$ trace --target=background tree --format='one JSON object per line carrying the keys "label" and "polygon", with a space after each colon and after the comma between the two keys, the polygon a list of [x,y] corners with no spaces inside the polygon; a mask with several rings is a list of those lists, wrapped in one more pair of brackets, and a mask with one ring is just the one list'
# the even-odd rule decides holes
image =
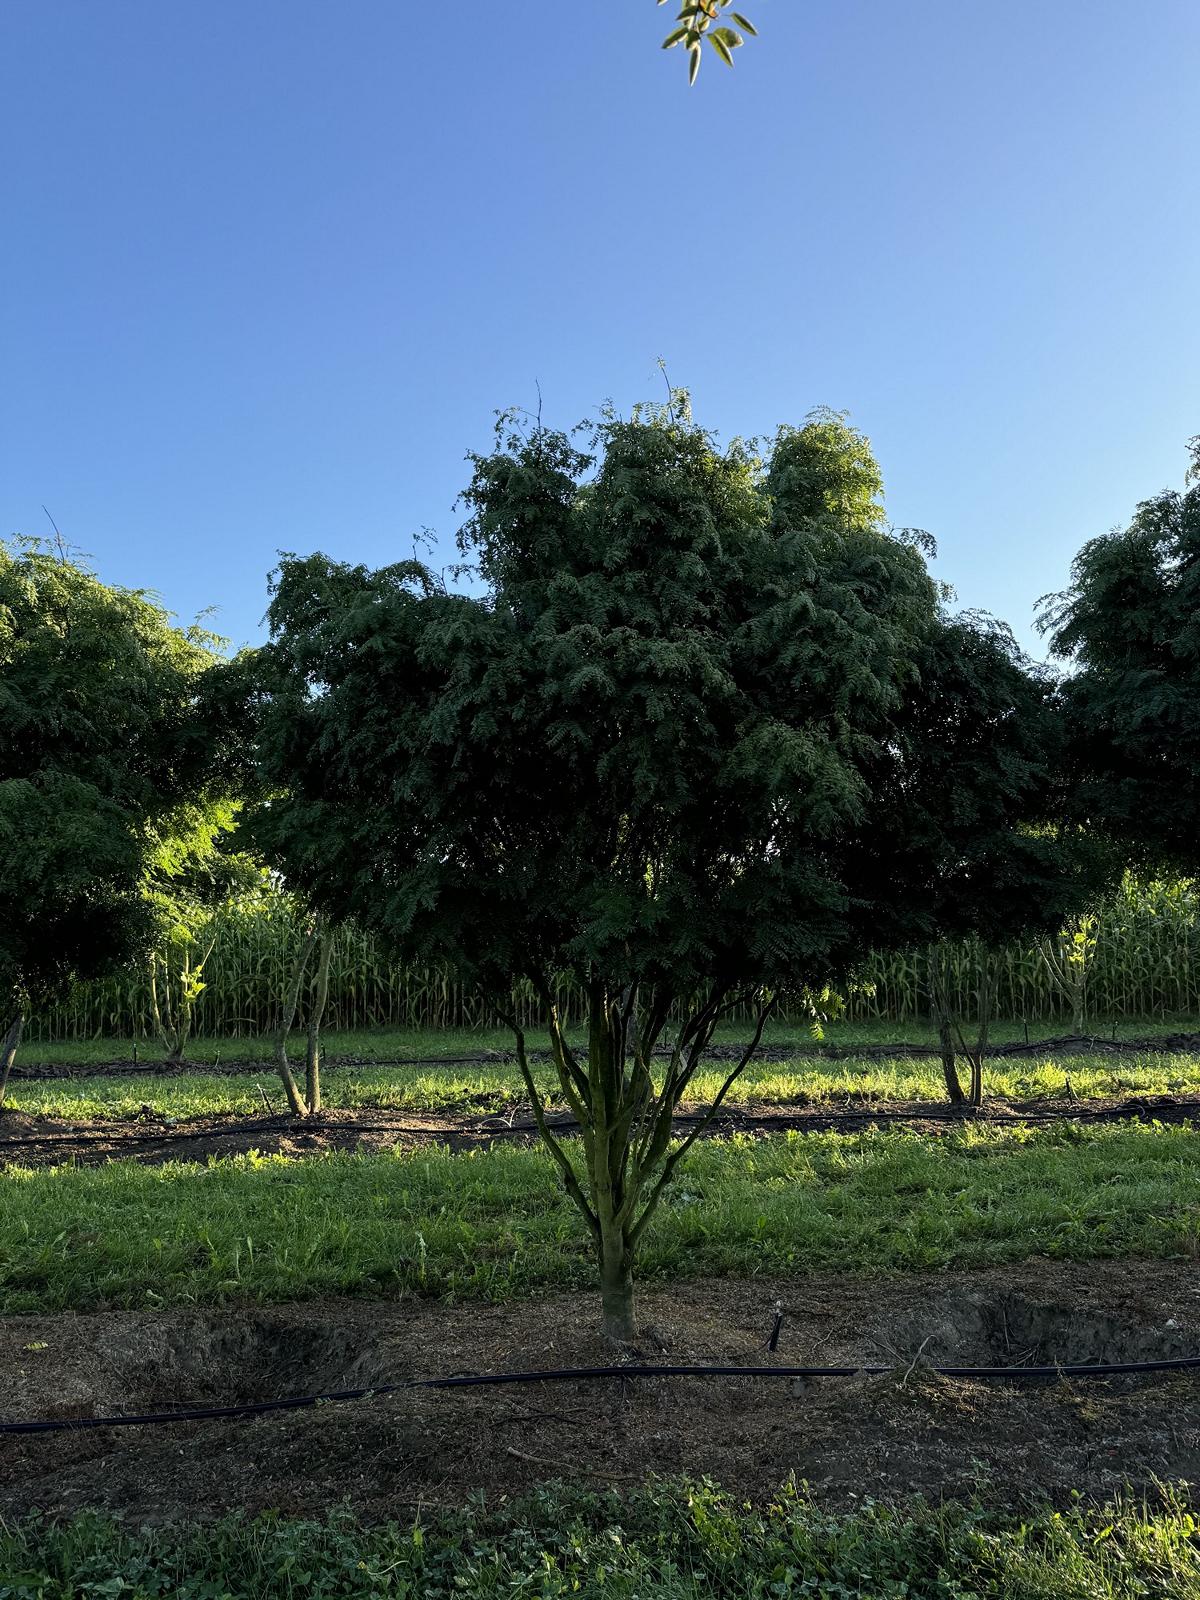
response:
{"label": "background tree", "polygon": [[158,604],[147,595],[105,585],[81,565],[37,540],[0,544],[0,996],[5,1028],[0,1084],[2,1099],[27,1010],[74,979],[96,976],[146,953],[155,931],[154,911],[145,891],[148,872],[174,813],[203,794],[216,760],[197,718],[200,679],[216,659],[211,638],[198,630],[177,628]]}
{"label": "background tree", "polygon": [[[1007,626],[982,613],[944,615],[930,628],[916,655],[916,670],[887,740],[877,745],[868,763],[871,802],[861,834],[846,858],[846,885],[855,900],[870,908],[864,939],[873,944],[928,949],[930,1000],[939,1031],[948,1098],[955,1106],[982,1102],[982,1064],[995,997],[995,952],[1006,942],[1057,935],[1064,923],[1111,885],[1115,865],[1101,843],[1068,820],[1065,726],[1055,680],[1024,658]],[[968,1046],[960,1017],[949,999],[946,940],[978,940],[977,1038]],[[960,1050],[969,1058],[972,1082],[965,1093],[955,1065]],[[875,886],[885,874],[894,892],[881,898]]]}
{"label": "background tree", "polygon": [[150,1009],[154,1027],[169,1063],[182,1062],[191,1032],[195,1006],[205,988],[204,969],[215,944],[220,916],[236,899],[252,897],[267,888],[267,873],[252,855],[235,847],[242,802],[226,793],[213,792],[174,809],[154,831],[144,887],[154,917],[155,935],[148,957]]}
{"label": "background tree", "polygon": [[[274,1062],[291,1114],[301,1118],[321,1111],[321,1033],[329,993],[330,969],[336,928],[333,919],[310,903],[297,882],[283,879],[290,851],[278,852],[276,817],[281,798],[276,782],[265,777],[265,768],[255,760],[255,709],[262,659],[259,652],[247,649],[206,679],[205,715],[214,740],[229,754],[229,783],[241,798],[230,846],[244,880],[249,863],[275,894],[282,894],[291,909],[296,938],[287,965],[287,976],[281,987],[278,1017],[272,1042]],[[304,1086],[298,1085],[289,1055],[289,1036],[301,1016],[306,1024]]]}
{"label": "background tree", "polygon": [[1183,491],[1166,491],[1139,505],[1129,526],[1088,542],[1075,558],[1069,590],[1045,602],[1041,623],[1055,652],[1076,668],[1063,689],[1071,729],[1078,811],[1084,822],[1115,837],[1131,864],[1154,875],[1161,869],[1191,878],[1200,876],[1200,437],[1190,442],[1191,463]]}

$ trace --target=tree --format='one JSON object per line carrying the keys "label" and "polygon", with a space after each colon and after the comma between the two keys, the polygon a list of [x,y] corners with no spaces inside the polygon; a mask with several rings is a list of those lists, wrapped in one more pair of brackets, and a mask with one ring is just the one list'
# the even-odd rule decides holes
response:
{"label": "tree", "polygon": [[[259,745],[264,787],[274,795],[256,823],[265,854],[317,908],[373,926],[400,952],[447,960],[480,985],[510,1023],[538,1127],[589,1230],[599,1263],[605,1330],[616,1339],[633,1337],[632,1263],[637,1244],[701,1124],[672,1148],[672,1119],[720,1019],[737,1006],[757,1004],[755,1035],[712,1107],[715,1113],[787,985],[846,969],[862,933],[839,879],[839,852],[866,809],[865,761],[887,729],[938,601],[919,552],[882,529],[877,468],[863,439],[830,414],[778,436],[765,472],[745,445],[719,451],[679,402],[601,424],[589,456],[560,434],[506,432],[491,455],[475,458],[462,550],[476,559],[486,594],[450,593],[416,561],[373,572],[316,558],[283,561],[271,605],[272,642],[263,653]],[[514,977],[527,979],[543,1000],[559,1088],[582,1130],[583,1172],[547,1125],[520,1028],[507,1011]],[[588,1047],[577,1053],[554,1012],[549,979],[559,969],[574,972],[588,998]]]}
{"label": "tree", "polygon": [[1191,462],[1182,491],[1166,491],[1139,505],[1129,525],[1086,543],[1074,561],[1070,588],[1044,603],[1041,621],[1054,651],[1076,669],[1063,688],[1072,737],[1079,816],[1118,841],[1130,863],[1153,874],[1162,869],[1191,878],[1200,874],[1200,440],[1190,441]]}
{"label": "tree", "polygon": [[[886,755],[942,611],[919,548],[884,527],[878,468],[865,441],[832,412],[778,433],[765,466],[741,443],[720,451],[675,396],[670,406],[603,420],[586,454],[562,434],[503,426],[494,453],[475,458],[462,546],[486,592],[454,593],[414,560],[373,572],[318,557],[282,560],[270,608],[272,639],[257,662],[259,779],[272,797],[255,824],[266,854],[318,909],[372,926],[400,953],[444,959],[482,987],[513,1029],[517,1058],[540,1132],[589,1231],[599,1268],[605,1332],[622,1341],[634,1336],[632,1273],[635,1250],[682,1160],[752,1056],[767,1018],[791,986],[846,973],[865,945],[911,929],[886,861],[871,882],[850,866],[879,810],[870,786],[894,765]],[[560,1093],[581,1127],[581,1165],[549,1127],[509,998],[514,977],[527,979],[542,999]],[[671,1121],[721,1018],[753,1003],[754,1034],[704,1118],[674,1144]],[[587,1047],[576,1050],[555,1013],[549,978],[560,969],[574,973],[588,999]],[[986,761],[963,782],[991,781]]]}
{"label": "tree", "polygon": [[[746,33],[756,36],[757,30],[745,15],[731,9],[732,0],[685,0],[677,18],[677,25],[663,40],[663,49],[671,49],[683,44],[688,60],[689,84],[694,83],[699,70],[705,40],[723,62],[731,68],[734,64],[733,52],[744,44],[743,35],[720,19],[726,15]],[[656,0],[660,6],[667,0]]]}
{"label": "tree", "polygon": [[[1057,682],[1026,660],[1008,627],[983,613],[939,616],[916,652],[916,679],[906,692],[888,739],[877,744],[868,761],[869,806],[858,840],[846,859],[846,888],[853,897],[874,904],[875,939],[881,946],[929,946],[930,999],[938,1027],[948,1099],[956,1106],[982,1103],[982,1064],[995,997],[997,948],[1019,938],[1048,938],[1095,898],[1113,877],[1113,860],[1098,841],[1069,819],[1065,728]],[[976,999],[979,1032],[975,1045],[968,1046],[948,982],[946,940],[976,940],[981,974]],[[955,1065],[959,1051],[969,1058],[972,1084],[964,1094]],[[893,892],[881,898],[875,886],[886,876]]]}
{"label": "tree", "polygon": [[215,945],[218,914],[236,898],[249,896],[265,888],[266,872],[253,856],[235,846],[242,802],[218,789],[175,808],[155,830],[143,887],[154,916],[155,937],[148,956],[151,1016],[168,1063],[182,1062],[191,1032],[195,1006],[205,988],[204,969]]}
{"label": "tree", "polygon": [[[326,918],[314,913],[300,921],[300,942],[291,971],[275,1038],[275,1063],[292,1115],[301,1118],[319,1113],[322,1105],[320,1072],[321,1060],[320,1034],[328,997],[330,968],[333,944],[333,930]],[[296,1082],[288,1056],[288,1039],[298,1014],[305,975],[315,954],[315,968],[310,977],[311,995],[308,1011],[305,1056],[305,1085],[303,1095]]]}
{"label": "tree", "polygon": [[215,661],[211,638],[198,630],[175,628],[162,608],[148,595],[105,585],[81,565],[37,540],[0,544],[0,950],[0,1004],[6,1029],[0,1072],[1,1100],[28,1009],[75,979],[97,976],[145,953],[154,934],[154,913],[144,889],[153,855],[178,809],[202,794],[213,759],[196,722],[200,678]]}

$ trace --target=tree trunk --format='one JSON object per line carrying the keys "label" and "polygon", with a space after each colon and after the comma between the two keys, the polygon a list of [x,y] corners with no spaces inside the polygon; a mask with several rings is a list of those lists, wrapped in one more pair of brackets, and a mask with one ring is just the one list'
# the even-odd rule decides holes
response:
{"label": "tree trunk", "polygon": [[327,927],[322,935],[321,951],[317,973],[316,988],[310,1011],[307,1039],[306,1062],[306,1105],[308,1114],[320,1113],[321,1105],[320,1068],[320,1032],[328,995],[332,940],[331,932]]}
{"label": "tree trunk", "polygon": [[[165,1021],[160,1004],[157,979],[160,957],[155,953],[150,956],[149,988],[153,1026],[159,1038],[168,1064],[177,1064],[181,1056],[175,1031],[169,1024],[169,1017]],[[170,1013],[169,973],[165,973],[168,980],[167,1008]]]}
{"label": "tree trunk", "polygon": [[956,1054],[951,1023],[949,1015],[942,1007],[935,1002],[935,1009],[943,1074],[949,1102],[954,1107],[962,1106],[965,1101],[965,1096],[957,1071]]}
{"label": "tree trunk", "polygon": [[8,1029],[0,1046],[0,1107],[4,1104],[11,1072],[23,1032],[24,1016],[19,1012]]}
{"label": "tree trunk", "polygon": [[281,1080],[290,1109],[294,1116],[302,1118],[306,1115],[306,1104],[300,1093],[291,1070],[287,1052],[287,1041],[296,1015],[304,973],[318,934],[318,924],[315,920],[305,938],[294,966],[275,1042],[276,1069]]}
{"label": "tree trunk", "polygon": [[657,1078],[652,1059],[677,997],[654,989],[640,1006],[636,983],[617,992],[595,979],[589,981],[587,999],[589,1034],[586,1058],[577,1056],[566,1037],[553,993],[544,976],[530,973],[545,1010],[559,1089],[580,1130],[581,1164],[548,1123],[544,1099],[529,1063],[523,1030],[515,1014],[498,1013],[513,1031],[518,1062],[540,1137],[556,1163],[564,1187],[586,1222],[599,1268],[603,1334],[618,1345],[637,1339],[632,1272],[639,1241],[683,1159],[717,1114],[728,1093],[757,1050],[764,1027],[775,1006],[774,996],[761,996],[754,1036],[728,1073],[712,1103],[681,1138],[673,1128],[673,1115],[693,1080],[719,1020],[756,995],[717,985],[683,1023]]}
{"label": "tree trunk", "polygon": [[942,1068],[948,1099],[952,1107],[961,1107],[965,1102],[965,1095],[958,1075],[952,1019],[943,973],[938,966],[938,954],[934,949],[929,956],[929,993],[937,1027]]}
{"label": "tree trunk", "polygon": [[983,1103],[983,1063],[988,1044],[991,1017],[993,1012],[998,984],[991,955],[985,951],[982,957],[981,981],[978,996],[978,1031],[976,1045],[973,1053],[969,1052],[971,1067],[970,1092],[970,1103],[973,1108],[980,1109]]}
{"label": "tree trunk", "polygon": [[624,1236],[624,1230],[617,1226],[612,1228],[602,1240],[600,1250],[600,1271],[602,1314],[602,1332],[608,1339],[620,1344],[633,1343],[637,1333],[635,1313],[631,1250]]}

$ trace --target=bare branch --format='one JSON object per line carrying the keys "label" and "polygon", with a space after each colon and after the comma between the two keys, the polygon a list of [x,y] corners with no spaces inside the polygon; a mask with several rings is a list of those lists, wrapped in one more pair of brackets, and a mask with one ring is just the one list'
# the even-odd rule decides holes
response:
{"label": "bare branch", "polygon": [[671,1180],[680,1163],[695,1142],[711,1124],[733,1084],[745,1069],[757,1050],[766,1023],[777,1003],[773,998],[759,1009],[754,1036],[734,1068],[726,1078],[708,1110],[667,1160],[638,1220],[630,1231],[630,1244],[635,1244],[649,1221],[663,1192]]}
{"label": "bare branch", "polygon": [[544,1104],[538,1091],[528,1061],[524,1033],[515,1016],[508,1016],[496,1009],[514,1036],[517,1059],[539,1134],[559,1168],[567,1191],[584,1217],[594,1237],[598,1240],[600,1236],[599,1221],[584,1193],[569,1159],[561,1143],[552,1133],[546,1121]]}

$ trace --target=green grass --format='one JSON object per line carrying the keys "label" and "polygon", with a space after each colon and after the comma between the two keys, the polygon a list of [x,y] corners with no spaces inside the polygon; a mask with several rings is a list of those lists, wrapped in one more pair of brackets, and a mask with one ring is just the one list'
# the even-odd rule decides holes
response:
{"label": "green grass", "polygon": [[0,1600],[81,1600],[105,1595],[140,1600],[441,1600],[454,1596],[580,1597],[584,1600],[768,1600],[790,1596],[826,1600],[1196,1600],[1200,1593],[1200,1552],[1195,1521],[1180,1496],[1168,1493],[1154,1510],[1132,1502],[1102,1510],[1042,1511],[1019,1518],[965,1506],[888,1508],[870,1503],[848,1513],[822,1511],[794,1489],[785,1489],[769,1507],[754,1509],[708,1485],[667,1481],[624,1497],[554,1487],[490,1511],[478,1507],[380,1527],[361,1527],[344,1511],[320,1523],[233,1517],[207,1528],[137,1529],[91,1515],[66,1523],[33,1521],[0,1530]]}
{"label": "green grass", "polygon": [[[260,1073],[235,1076],[218,1075],[87,1077],[13,1082],[8,1104],[30,1115],[86,1120],[135,1118],[147,1104],[160,1116],[182,1118],[206,1114],[255,1115],[264,1111],[260,1084],[276,1110],[285,1109],[281,1088],[269,1065]],[[375,1106],[404,1110],[468,1110],[484,1104],[513,1105],[524,1099],[524,1088],[514,1063],[498,1062],[485,1064],[379,1067],[329,1067],[323,1078],[326,1105],[332,1108]],[[942,1100],[944,1088],[938,1063],[932,1059],[850,1060],[799,1058],[791,1064],[753,1063],[735,1085],[730,1097],[734,1104],[755,1100],[779,1104],[798,1101],[839,1102],[851,1096],[871,1100]],[[1073,1092],[1083,1098],[1138,1093],[1178,1093],[1200,1089],[1200,1058],[1194,1055],[1145,1053],[1131,1056],[1025,1057],[991,1062],[985,1075],[988,1093],[1014,1099],[1061,1095],[1069,1079]],[[700,1101],[714,1096],[724,1077],[716,1063],[698,1074],[691,1095]],[[536,1071],[542,1087],[554,1095],[553,1071],[546,1065]]]}
{"label": "green grass", "polygon": [[[506,1029],[455,1029],[330,1031],[325,1037],[325,1051],[331,1060],[348,1057],[367,1061],[406,1058],[434,1059],[493,1051],[507,1053],[512,1050],[512,1036]],[[23,1063],[75,1066],[133,1060],[135,1045],[130,1038],[102,1036],[82,1041],[38,1041],[29,1039],[22,1044],[19,1059]],[[838,1022],[824,1025],[824,1043],[843,1048],[903,1041],[936,1044],[936,1031],[926,1019],[905,1021]],[[236,1060],[270,1063],[274,1046],[270,1038],[225,1036],[192,1039],[188,1047],[188,1059],[199,1064]],[[1200,1019],[1186,1017],[1154,1020],[1122,1019],[1115,1030],[1117,1039],[1151,1037],[1183,1031],[1200,1031]],[[814,1048],[811,1029],[802,1023],[776,1023],[765,1029],[765,1045]],[[1027,1036],[1023,1023],[997,1022],[990,1031],[994,1043],[1019,1042]],[[1061,1037],[1070,1027],[1059,1021],[1029,1024],[1028,1039]],[[750,1029],[746,1023],[727,1023],[717,1030],[718,1043],[747,1039]],[[144,1066],[162,1057],[156,1041],[142,1039],[136,1046],[138,1061]],[[1112,1019],[1104,1018],[1095,1020],[1096,1033],[1107,1039],[1114,1036]],[[546,1044],[537,1029],[529,1029],[530,1048]],[[297,1033],[292,1040],[293,1058],[303,1053],[303,1037]]]}
{"label": "green grass", "polygon": [[[302,1160],[251,1155],[204,1165],[113,1163],[97,1168],[5,1169],[0,1174],[0,1311],[8,1313],[300,1298],[329,1292],[391,1295],[401,1291],[501,1300],[540,1289],[591,1286],[593,1274],[582,1226],[542,1150],[507,1147],[455,1155],[442,1148],[379,1156],[330,1155]],[[644,1277],[769,1273],[829,1269],[871,1272],[975,1266],[1041,1255],[1073,1259],[1130,1256],[1194,1258],[1200,1241],[1200,1131],[1140,1125],[1026,1129],[968,1125],[937,1140],[899,1131],[718,1140],[694,1150],[644,1239],[639,1266]]]}

